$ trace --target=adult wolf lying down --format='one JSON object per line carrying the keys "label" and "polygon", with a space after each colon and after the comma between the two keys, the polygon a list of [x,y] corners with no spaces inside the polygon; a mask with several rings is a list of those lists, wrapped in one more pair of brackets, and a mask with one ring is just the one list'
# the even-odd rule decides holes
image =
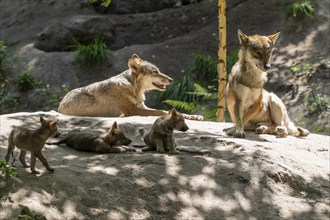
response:
{"label": "adult wolf lying down", "polygon": [[[145,104],[145,91],[156,90],[164,91],[169,84],[173,81],[170,77],[160,72],[156,66],[147,61],[142,60],[138,55],[134,54],[128,61],[128,65],[129,69],[120,74],[103,81],[94,83],[90,85],[72,90],[64,97],[59,106],[58,111],[63,114],[79,116],[106,117],[131,116],[135,115],[146,116],[159,116],[166,115],[167,111],[148,108]],[[184,115],[185,119],[201,120],[204,118],[199,115]]]}

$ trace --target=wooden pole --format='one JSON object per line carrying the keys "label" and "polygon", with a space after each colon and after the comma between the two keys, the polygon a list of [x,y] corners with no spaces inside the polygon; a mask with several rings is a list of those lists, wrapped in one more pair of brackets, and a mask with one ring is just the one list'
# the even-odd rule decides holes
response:
{"label": "wooden pole", "polygon": [[219,25],[219,40],[218,61],[217,67],[218,73],[218,102],[216,120],[219,122],[224,122],[225,104],[225,99],[226,77],[226,0],[218,0],[218,11],[219,17],[218,15]]}

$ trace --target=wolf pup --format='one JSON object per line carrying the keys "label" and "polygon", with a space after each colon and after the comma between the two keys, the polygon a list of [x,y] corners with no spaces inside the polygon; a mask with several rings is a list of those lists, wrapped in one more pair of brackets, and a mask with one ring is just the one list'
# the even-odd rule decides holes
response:
{"label": "wolf pup", "polygon": [[149,151],[156,150],[160,153],[164,153],[167,148],[171,154],[179,154],[180,152],[176,150],[176,145],[175,140],[173,134],[173,129],[179,130],[185,132],[190,128],[186,124],[182,115],[173,108],[168,114],[160,117],[156,120],[152,126],[151,130],[144,135],[143,134],[143,130],[140,130],[141,136],[143,136],[144,142],[146,143],[147,147],[142,148],[142,151]]}
{"label": "wolf pup", "polygon": [[39,174],[40,172],[35,169],[36,159],[37,157],[41,161],[44,166],[48,171],[52,172],[55,170],[50,167],[47,161],[41,152],[45,144],[46,140],[50,137],[58,137],[59,135],[57,125],[58,120],[46,120],[42,117],[40,117],[41,126],[35,130],[30,130],[26,128],[22,127],[17,127],[12,130],[9,137],[8,142],[8,148],[7,153],[5,157],[6,162],[8,163],[10,156],[13,152],[15,146],[20,149],[21,152],[19,158],[20,162],[22,163],[24,167],[29,167],[29,164],[25,160],[26,152],[29,151],[31,152],[31,162],[30,167],[33,174]]}
{"label": "wolf pup", "polygon": [[[131,116],[135,115],[146,116],[158,116],[167,115],[166,111],[148,108],[145,104],[145,91],[156,90],[164,91],[169,84],[173,81],[170,77],[160,72],[156,66],[144,60],[140,59],[138,55],[134,54],[128,61],[128,65],[129,69],[120,74],[103,81],[94,83],[87,86],[75,89],[66,94],[59,106],[58,111],[63,114],[79,116],[106,117]],[[202,120],[204,117],[197,115],[184,115],[188,119]]]}
{"label": "wolf pup", "polygon": [[289,118],[285,106],[279,97],[272,93],[270,93],[263,89],[264,84],[267,80],[267,70],[271,68],[270,61],[275,43],[280,33],[267,36],[262,36],[258,35],[250,36],[245,35],[242,31],[238,30],[238,36],[240,44],[239,59],[233,67],[231,71],[226,89],[226,97],[228,110],[235,126],[228,131],[227,134],[235,137],[244,138],[245,136],[244,129],[249,130],[253,130],[257,133],[275,134],[279,137],[284,137],[288,135],[299,136],[307,136],[310,132],[303,128],[297,128]]}
{"label": "wolf pup", "polygon": [[70,132],[62,139],[57,142],[49,143],[46,144],[57,145],[64,143],[69,147],[73,148],[79,151],[86,151],[100,153],[117,153],[129,151],[135,151],[135,149],[123,145],[129,145],[131,142],[131,140],[127,138],[122,130],[118,127],[116,122],[114,122],[111,129],[108,132],[100,134],[89,131],[74,130]]}

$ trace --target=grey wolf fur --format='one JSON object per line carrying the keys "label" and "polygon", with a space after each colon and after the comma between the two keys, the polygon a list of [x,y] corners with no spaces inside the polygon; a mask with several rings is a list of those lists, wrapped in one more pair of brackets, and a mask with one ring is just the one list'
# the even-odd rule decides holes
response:
{"label": "grey wolf fur", "polygon": [[[141,116],[156,116],[167,115],[166,111],[148,108],[145,104],[145,91],[156,90],[164,91],[166,88],[172,81],[170,77],[160,72],[158,68],[149,62],[142,60],[138,55],[134,54],[128,61],[128,65],[129,69],[116,76],[110,78],[101,82],[97,82],[87,86],[75,89],[66,94],[59,106],[58,111],[63,114],[79,116],[111,117],[140,115]],[[186,116],[187,118],[192,119],[203,120],[202,116]]]}
{"label": "grey wolf fur", "polygon": [[144,135],[143,134],[144,132],[141,128],[140,132],[143,137],[145,143],[146,143],[147,147],[142,148],[142,151],[149,151],[156,150],[160,153],[164,153],[167,148],[171,154],[179,154],[180,152],[176,150],[176,143],[173,134],[173,129],[179,130],[184,132],[189,129],[184,120],[183,116],[173,108],[168,114],[160,117],[156,120],[152,126],[151,130]]}
{"label": "grey wolf fur", "polygon": [[[52,172],[55,170],[50,167],[47,161],[41,152],[45,144],[46,140],[50,137],[56,137],[59,135],[57,125],[58,120],[46,120],[42,117],[40,117],[41,126],[35,130],[31,130],[23,127],[15,127],[11,132],[9,136],[8,143],[8,148],[7,153],[5,157],[6,162],[8,163],[10,156],[15,148],[15,146],[20,149],[21,152],[19,158],[20,162],[22,163],[25,168],[30,166],[32,173],[36,174],[41,173],[35,169],[36,159],[37,157],[41,161],[44,166],[48,171]],[[25,158],[27,150],[31,152],[31,164],[26,163]]]}
{"label": "grey wolf fur", "polygon": [[267,36],[262,36],[258,35],[250,36],[245,35],[242,31],[238,30],[238,36],[240,43],[239,60],[233,67],[231,71],[226,89],[226,97],[228,110],[235,126],[226,133],[230,135],[241,138],[245,137],[244,129],[249,130],[254,130],[258,133],[276,134],[279,137],[284,137],[288,135],[299,136],[306,136],[310,133],[306,129],[295,126],[293,122],[289,118],[285,106],[279,97],[272,93],[270,93],[263,89],[264,84],[267,80],[267,72],[270,68],[270,61],[275,43],[280,33]]}
{"label": "grey wolf fur", "polygon": [[80,130],[74,130],[70,132],[62,139],[56,142],[50,143],[46,143],[48,144],[57,145],[65,143],[69,147],[73,148],[79,151],[86,151],[100,153],[117,153],[129,151],[135,151],[135,149],[123,145],[129,145],[131,142],[131,140],[125,136],[124,132],[118,127],[116,122],[114,122],[111,129],[108,132],[100,134],[89,130],[82,131]]}

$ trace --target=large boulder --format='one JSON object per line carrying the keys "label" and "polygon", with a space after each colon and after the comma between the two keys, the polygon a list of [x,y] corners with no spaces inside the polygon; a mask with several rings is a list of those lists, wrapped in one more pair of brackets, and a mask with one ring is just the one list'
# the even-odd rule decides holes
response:
{"label": "large boulder", "polygon": [[64,22],[55,24],[47,27],[38,34],[37,38],[37,42],[34,44],[37,48],[48,52],[53,51],[66,51],[73,50],[73,46],[76,41],[80,43],[87,44],[91,43],[97,38],[103,38],[108,47],[114,42],[115,38],[115,26],[111,19],[107,17],[95,15],[77,15],[69,18]]}
{"label": "large boulder", "polygon": [[92,4],[95,11],[99,13],[106,14],[128,14],[139,13],[152,12],[160,10],[167,8],[178,7],[182,5],[198,2],[203,1],[201,0],[165,0],[161,1],[149,0],[141,0],[137,1],[125,0],[112,0],[110,5],[107,7],[102,6],[99,1]]}

